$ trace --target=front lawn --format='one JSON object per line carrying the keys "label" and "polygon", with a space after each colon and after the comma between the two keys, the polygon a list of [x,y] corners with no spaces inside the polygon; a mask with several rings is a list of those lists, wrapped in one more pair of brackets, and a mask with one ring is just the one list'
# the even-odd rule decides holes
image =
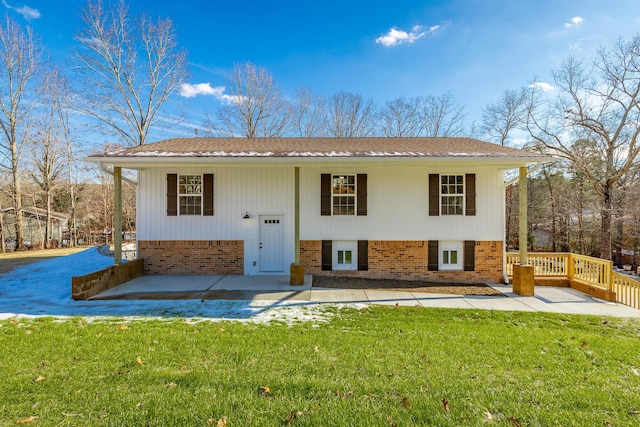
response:
{"label": "front lawn", "polygon": [[564,315],[414,308],[373,307],[360,310],[328,308],[336,314],[330,322],[311,322],[292,325],[194,322],[182,320],[62,319],[9,320],[0,322],[0,425],[67,426],[283,426],[636,426],[640,425],[640,321],[634,320]]}

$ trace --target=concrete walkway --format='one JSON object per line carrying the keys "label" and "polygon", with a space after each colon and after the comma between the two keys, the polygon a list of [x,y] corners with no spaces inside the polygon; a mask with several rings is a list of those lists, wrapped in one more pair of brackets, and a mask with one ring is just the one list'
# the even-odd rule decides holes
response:
{"label": "concrete walkway", "polygon": [[305,284],[301,286],[289,286],[289,276],[227,276],[217,275],[199,276],[189,275],[187,276],[143,276],[95,296],[91,299],[118,299],[185,300],[189,299],[206,300],[226,299],[235,300],[304,301],[314,303],[360,303],[384,305],[415,306],[441,308],[454,308],[561,313],[640,318],[640,311],[624,305],[602,301],[570,288],[539,286],[535,289],[536,295],[532,297],[525,297],[514,294],[510,285],[489,285],[501,293],[501,296],[477,296],[410,292],[412,291],[311,288],[312,275],[305,275]]}

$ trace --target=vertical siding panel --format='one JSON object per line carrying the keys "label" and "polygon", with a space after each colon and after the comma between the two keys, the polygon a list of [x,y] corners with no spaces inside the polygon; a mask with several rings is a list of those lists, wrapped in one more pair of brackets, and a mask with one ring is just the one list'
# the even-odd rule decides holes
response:
{"label": "vertical siding panel", "polygon": [[219,224],[219,234],[221,239],[243,239],[245,230],[241,227],[245,211],[248,211],[248,207],[243,203],[244,195],[240,190],[243,186],[240,181],[242,175],[237,168],[225,168],[227,175],[226,187],[227,191],[227,197],[228,201],[227,214],[225,221]]}
{"label": "vertical siding panel", "polygon": [[250,182],[250,186],[247,193],[247,202],[253,209],[256,213],[256,215],[263,212],[268,209],[266,205],[269,203],[269,195],[267,191],[270,185],[269,175],[276,173],[275,170],[270,171],[264,168],[255,168],[250,171],[250,175],[248,178]]}
{"label": "vertical siding panel", "polygon": [[261,202],[260,209],[261,213],[269,214],[273,213],[272,200],[275,196],[274,191],[277,191],[274,187],[273,175],[277,174],[278,170],[272,170],[271,173],[261,173],[262,179],[256,181],[259,183],[258,191],[255,195],[259,194],[264,196],[260,198]]}
{"label": "vertical siding panel", "polygon": [[[302,167],[301,172],[301,213],[303,220],[301,227],[301,239],[306,240],[321,240],[332,239],[337,235],[347,240],[369,239],[396,240],[502,240],[504,223],[502,216],[503,195],[502,172],[488,168],[479,169],[428,165],[423,166],[405,165],[390,167],[375,165],[352,167],[341,166],[337,171],[327,167]],[[318,192],[320,185],[320,175],[327,172],[350,173],[368,173],[368,215],[359,217],[321,216]],[[476,173],[477,216],[428,216],[428,174],[458,174],[463,175],[467,173]]]}
{"label": "vertical siding panel", "polygon": [[[342,165],[338,168],[311,166],[301,166],[301,239],[306,240],[325,240],[337,238],[351,240],[502,240],[504,223],[502,216],[503,197],[502,172],[488,168],[482,169],[403,165],[391,168],[373,164],[355,167]],[[139,240],[196,239],[224,240],[229,239],[257,239],[259,214],[285,214],[285,238],[288,243],[293,237],[293,166],[271,167],[221,167],[209,166],[197,168],[174,167],[142,170],[139,175],[138,198],[138,236]],[[166,173],[213,173],[215,177],[215,215],[211,217],[188,216],[166,217]],[[463,174],[476,172],[477,216],[428,216],[428,173],[452,173]],[[368,178],[368,216],[345,217],[320,215],[320,175],[327,172],[346,173],[366,173]],[[253,218],[248,222],[241,218],[246,210]]]}

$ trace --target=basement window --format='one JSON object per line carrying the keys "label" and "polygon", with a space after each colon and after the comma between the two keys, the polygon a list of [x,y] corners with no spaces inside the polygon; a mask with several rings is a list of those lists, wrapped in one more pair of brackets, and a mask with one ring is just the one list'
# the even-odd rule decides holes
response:
{"label": "basement window", "polygon": [[358,260],[357,253],[357,241],[333,241],[333,270],[358,270],[357,261]]}
{"label": "basement window", "polygon": [[439,245],[439,270],[463,270],[463,243],[460,241],[441,241]]}

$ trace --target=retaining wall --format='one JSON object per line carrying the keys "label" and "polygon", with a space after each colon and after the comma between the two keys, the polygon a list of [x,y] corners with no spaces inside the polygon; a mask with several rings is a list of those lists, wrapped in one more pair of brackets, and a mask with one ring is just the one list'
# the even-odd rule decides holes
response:
{"label": "retaining wall", "polygon": [[72,277],[72,298],[75,300],[86,300],[99,293],[120,285],[121,284],[141,276],[144,274],[144,264],[143,259],[138,259],[118,265],[115,265],[99,271],[82,276]]}

